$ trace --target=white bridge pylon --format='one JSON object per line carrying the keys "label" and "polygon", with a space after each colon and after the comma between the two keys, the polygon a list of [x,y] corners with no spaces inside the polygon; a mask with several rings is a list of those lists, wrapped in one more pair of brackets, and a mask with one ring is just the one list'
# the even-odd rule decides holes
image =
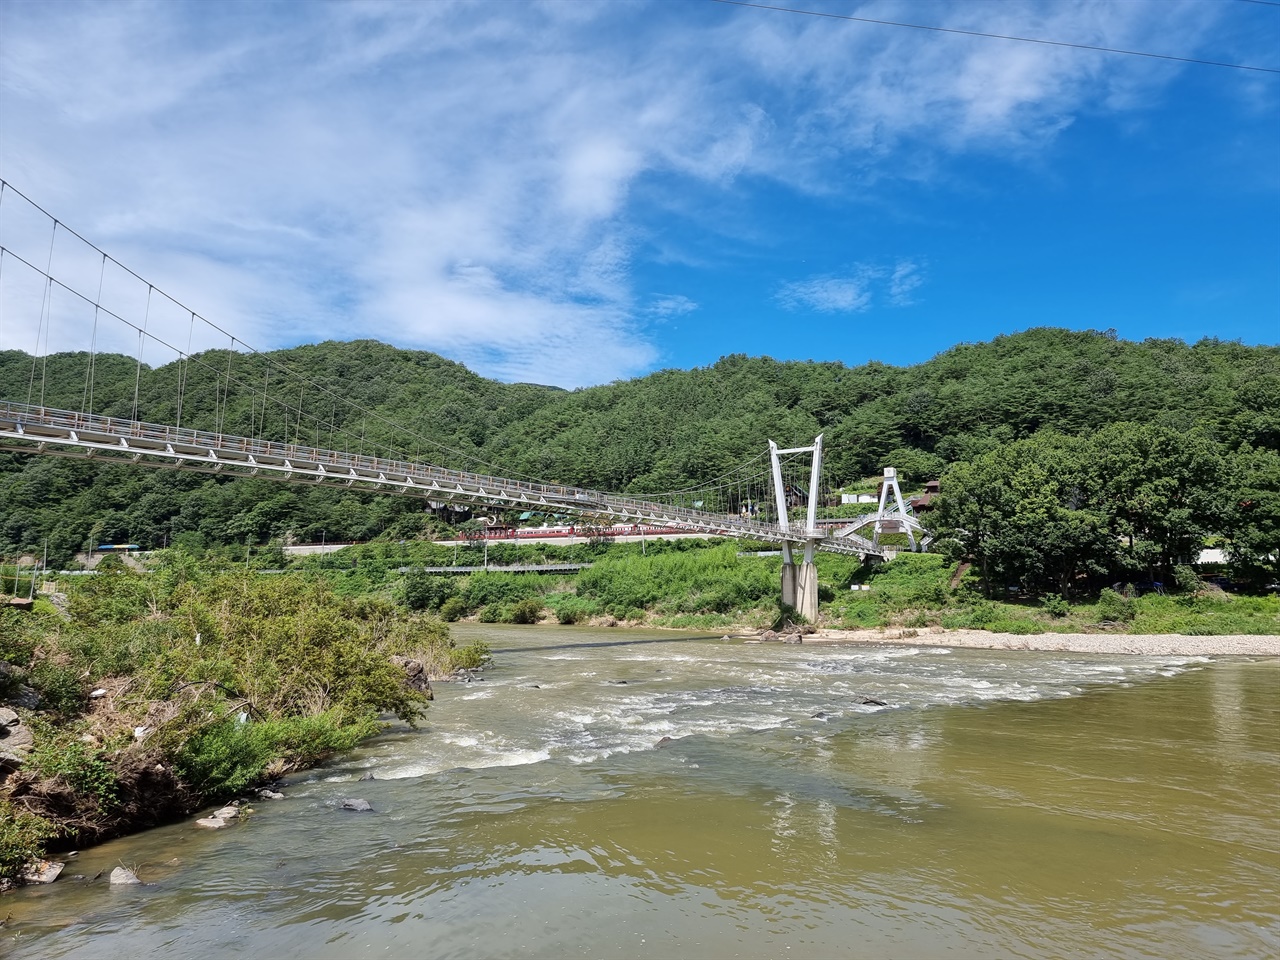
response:
{"label": "white bridge pylon", "polygon": [[784,455],[811,453],[811,465],[805,530],[802,535],[804,547],[803,560],[800,565],[795,564],[791,540],[784,540],[782,545],[783,561],[781,576],[781,602],[793,608],[808,621],[816,622],[818,614],[818,583],[813,554],[826,535],[817,528],[816,515],[820,484],[822,453],[822,435],[818,435],[811,446],[780,449],[773,440],[769,441],[771,468],[779,526],[784,533],[790,533],[787,496],[782,476],[780,456]]}
{"label": "white bridge pylon", "polygon": [[[834,540],[865,545],[869,542],[857,532],[873,527],[871,550],[861,549],[854,551],[865,557],[889,558],[897,551],[881,546],[880,537],[884,534],[906,533],[911,551],[925,550],[933,537],[913,514],[901,494],[895,467],[885,467],[877,512],[854,519],[832,531],[818,529],[817,512],[821,473],[823,435],[818,435],[811,446],[780,449],[773,440],[769,441],[772,478],[780,529],[787,538],[782,541],[781,599],[784,605],[789,605],[811,623],[817,620],[819,603],[817,574],[813,554]],[[795,562],[788,509],[787,494],[782,475],[780,456],[807,453],[812,455],[805,530],[798,532],[804,547],[801,564]],[[894,502],[887,502],[891,492]]]}
{"label": "white bridge pylon", "polygon": [[[933,535],[914,515],[903,497],[899,486],[895,468],[886,466],[880,490],[877,512],[856,518],[834,531],[835,536],[855,535],[868,527],[873,527],[872,543],[879,547],[882,534],[906,534],[912,552],[926,549],[933,542]],[[894,499],[892,503],[888,502],[890,493]]]}

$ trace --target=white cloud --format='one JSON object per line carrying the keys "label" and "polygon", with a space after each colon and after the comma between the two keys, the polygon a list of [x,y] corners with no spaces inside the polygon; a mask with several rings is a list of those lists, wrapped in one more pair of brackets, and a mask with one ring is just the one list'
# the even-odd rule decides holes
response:
{"label": "white cloud", "polygon": [[870,308],[872,299],[868,278],[842,278],[824,276],[783,284],[776,295],[778,302],[787,309],[794,310],[805,307],[822,312],[863,312]]}
{"label": "white cloud", "polygon": [[[259,347],[364,335],[447,353],[489,375],[581,385],[642,373],[660,358],[643,322],[692,310],[692,302],[638,289],[634,259],[642,233],[629,204],[637,185],[661,175],[682,189],[743,190],[769,179],[813,192],[858,191],[882,177],[928,177],[942,156],[971,151],[1030,152],[1051,141],[1083,109],[1133,109],[1156,85],[1150,65],[1086,54],[751,10],[652,3],[367,3],[315,5],[0,4],[0,173],[154,283]],[[954,26],[1073,37],[1116,46],[1146,46],[1193,35],[1214,15],[1210,4],[976,3],[936,8]],[[846,313],[910,301],[921,272],[907,262],[844,276],[816,276],[783,287],[779,301]],[[0,327],[0,347],[27,344],[30,314],[11,313]],[[887,1],[855,9],[891,20],[921,16],[918,6]],[[179,314],[166,334],[179,343],[187,336]]]}
{"label": "white cloud", "polygon": [[889,277],[888,301],[892,306],[910,306],[916,302],[913,296],[914,291],[924,282],[923,270],[916,262],[908,260],[900,260],[895,264]]}
{"label": "white cloud", "polygon": [[819,275],[779,285],[774,299],[787,310],[809,309],[826,313],[860,313],[868,311],[880,303],[893,307],[905,307],[916,303],[912,293],[924,283],[923,269],[915,260],[902,259],[889,266],[871,262],[854,263],[846,276]]}
{"label": "white cloud", "polygon": [[697,310],[699,305],[691,299],[683,295],[677,294],[673,295],[662,295],[653,300],[647,308],[647,313],[657,319],[663,321],[682,316]]}

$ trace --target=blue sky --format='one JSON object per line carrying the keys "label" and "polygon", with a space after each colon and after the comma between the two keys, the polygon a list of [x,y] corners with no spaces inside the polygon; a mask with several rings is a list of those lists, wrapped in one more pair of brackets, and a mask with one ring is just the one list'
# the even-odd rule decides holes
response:
{"label": "blue sky", "polygon": [[[917,363],[954,344],[1041,325],[1117,330],[1121,336],[1280,342],[1280,75],[859,23],[707,2],[385,3],[38,3],[0,2],[0,176],[155,285],[260,349],[359,336],[439,352],[491,377],[578,386],[713,362],[728,352],[823,361]],[[812,2],[803,9],[1280,68],[1280,6],[1234,0],[1128,0],[1124,2]],[[57,350],[85,346],[86,313],[61,299],[42,309],[38,286],[10,261],[0,277],[0,346]],[[37,261],[48,253],[49,229],[8,199],[0,209],[0,240]],[[54,272],[90,292],[101,280],[90,254],[58,241]],[[146,285],[107,276],[103,301],[138,320],[146,310]],[[191,326],[179,308],[153,306],[148,328],[184,346]],[[103,329],[99,344],[127,350],[129,337]],[[224,343],[199,329],[192,349]]]}

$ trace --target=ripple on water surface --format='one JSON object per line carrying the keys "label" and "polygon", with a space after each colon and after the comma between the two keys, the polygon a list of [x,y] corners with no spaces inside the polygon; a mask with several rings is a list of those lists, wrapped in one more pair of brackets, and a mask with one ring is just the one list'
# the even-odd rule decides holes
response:
{"label": "ripple on water surface", "polygon": [[[1280,954],[1279,787],[1275,664],[936,649],[784,647],[642,636],[643,647],[618,642],[628,634],[494,629],[483,634],[501,652],[483,683],[437,685],[437,700],[418,731],[397,730],[286,787],[288,796],[228,831],[209,834],[178,825],[83,853],[76,868],[86,873],[120,861],[137,863],[156,885],[126,892],[76,883],[14,898],[14,956],[223,956],[245,951],[281,957],[393,957],[429,948],[433,956],[833,956],[852,952],[915,957],[1250,957]],[[349,795],[368,799],[375,813],[354,815],[339,808]],[[48,910],[51,892],[66,909]]]}

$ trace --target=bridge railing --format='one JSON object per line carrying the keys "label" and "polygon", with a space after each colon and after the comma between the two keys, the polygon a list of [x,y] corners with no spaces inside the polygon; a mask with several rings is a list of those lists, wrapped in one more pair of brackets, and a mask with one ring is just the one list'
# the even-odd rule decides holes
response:
{"label": "bridge railing", "polygon": [[[706,532],[780,542],[797,542],[823,531],[794,530],[784,534],[779,525],[728,515],[723,515],[585,488],[509,479],[410,461],[330,450],[294,443],[272,441],[0,400],[0,418],[23,427],[54,431],[54,436],[25,432],[24,438],[58,443],[62,432],[73,438],[63,441],[145,455],[176,456],[180,447],[188,460],[195,454],[220,463],[230,462],[240,467],[287,465],[288,470],[304,470],[320,479],[337,470],[332,480],[404,486],[427,485],[421,496],[438,492],[443,500],[453,495],[495,503],[535,503],[576,513],[598,513],[624,519],[677,523]],[[842,553],[871,546],[860,541],[839,545]],[[98,435],[104,439],[90,444],[83,435]]]}

